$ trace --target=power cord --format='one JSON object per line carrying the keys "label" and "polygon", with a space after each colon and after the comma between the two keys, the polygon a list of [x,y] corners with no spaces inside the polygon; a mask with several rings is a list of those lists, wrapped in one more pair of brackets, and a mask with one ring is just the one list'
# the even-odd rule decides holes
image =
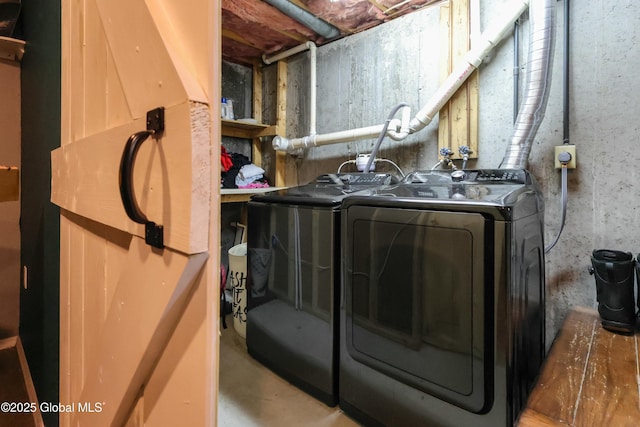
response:
{"label": "power cord", "polygon": [[565,223],[567,206],[568,204],[568,188],[567,181],[568,169],[568,165],[572,157],[570,153],[566,152],[561,152],[558,156],[558,160],[561,165],[561,186],[562,190],[561,201],[561,223],[560,228],[557,234],[552,243],[545,248],[545,254],[549,253],[550,251],[557,243],[563,230]]}

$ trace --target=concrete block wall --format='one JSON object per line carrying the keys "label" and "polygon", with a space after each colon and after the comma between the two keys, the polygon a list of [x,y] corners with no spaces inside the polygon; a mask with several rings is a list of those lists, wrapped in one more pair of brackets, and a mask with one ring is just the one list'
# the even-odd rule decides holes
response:
{"label": "concrete block wall", "polygon": [[[577,146],[578,168],[569,172],[569,204],[565,228],[559,243],[546,257],[547,345],[551,343],[569,308],[576,305],[595,306],[595,283],[587,271],[591,250],[598,248],[610,248],[630,251],[636,256],[640,251],[640,232],[636,224],[640,211],[640,185],[638,181],[638,95],[640,84],[636,76],[640,63],[640,53],[636,43],[640,34],[640,1],[584,0],[570,4],[570,142]],[[399,102],[408,102],[414,111],[422,107],[439,85],[439,9],[437,5],[318,48],[317,129],[320,134],[383,123],[392,108]],[[512,34],[499,44],[480,67],[479,159],[469,163],[471,168],[498,168],[511,134],[513,119],[514,44]],[[563,143],[562,61],[564,1],[558,1],[558,23],[552,85],[545,117],[532,148],[528,168],[535,176],[543,192],[546,205],[545,242],[552,241],[560,225],[560,172],[553,167],[554,147]],[[309,149],[302,158],[290,158],[286,172],[300,184],[308,182],[320,174],[335,171],[343,161],[355,158],[356,154],[369,152],[375,143],[374,139]],[[436,119],[425,129],[400,142],[384,139],[379,156],[394,160],[405,172],[431,168],[438,160]],[[308,53],[303,53],[289,60],[287,123],[288,138],[308,135]],[[509,0],[483,0],[480,4],[480,29],[484,29]],[[528,20],[525,12],[520,23],[520,67],[523,84],[528,44]],[[269,97],[270,91],[265,89],[265,121],[271,116]],[[273,67],[265,69],[265,85],[273,85]]]}

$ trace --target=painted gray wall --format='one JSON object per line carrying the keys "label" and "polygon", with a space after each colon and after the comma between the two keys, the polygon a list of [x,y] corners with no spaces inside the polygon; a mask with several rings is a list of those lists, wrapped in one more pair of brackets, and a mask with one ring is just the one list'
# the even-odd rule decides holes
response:
{"label": "painted gray wall", "polygon": [[[640,233],[637,222],[640,211],[640,186],[636,184],[638,173],[635,163],[638,158],[638,93],[640,86],[635,71],[640,67],[640,51],[637,46],[640,29],[640,1],[625,1],[586,0],[571,3],[570,142],[577,145],[578,169],[569,172],[569,204],[565,229],[559,243],[546,257],[547,345],[551,343],[569,308],[576,305],[595,306],[595,283],[587,271],[591,251],[599,247],[631,251],[635,256],[640,250]],[[318,102],[317,129],[320,134],[383,123],[392,108],[401,101],[408,102],[415,112],[432,96],[439,84],[439,6],[433,6],[366,31],[320,47],[318,51]],[[468,167],[498,168],[511,134],[513,119],[513,37],[509,36],[490,55],[480,68],[479,159]],[[559,227],[560,201],[560,172],[553,167],[554,147],[563,143],[562,72],[564,1],[558,1],[558,26],[552,85],[546,114],[533,146],[528,167],[538,180],[546,201],[545,240],[551,242]],[[286,172],[302,185],[322,173],[335,171],[342,162],[370,151],[374,143],[374,139],[310,149],[302,159],[291,159]],[[385,139],[379,156],[393,160],[407,172],[431,168],[437,160],[437,118],[425,129],[401,142]],[[287,124],[288,138],[308,135],[308,52],[289,59]],[[275,71],[273,66],[265,68],[265,121],[272,120]],[[497,15],[507,0],[482,0],[480,13],[482,30]],[[521,24],[521,66],[524,72],[528,43],[528,20],[524,14]]]}
{"label": "painted gray wall", "polygon": [[[60,209],[50,202],[51,184],[51,151],[60,146],[61,98],[60,84],[61,56],[61,1],[39,0],[23,0],[21,13],[26,44],[21,73],[21,92],[22,166],[21,185],[24,190],[21,195],[21,264],[28,269],[28,289],[21,287],[20,302],[20,335],[25,351],[36,393],[40,402],[59,402],[59,320],[60,234],[59,223]],[[56,427],[59,423],[58,413],[45,411],[42,415],[46,427]]]}

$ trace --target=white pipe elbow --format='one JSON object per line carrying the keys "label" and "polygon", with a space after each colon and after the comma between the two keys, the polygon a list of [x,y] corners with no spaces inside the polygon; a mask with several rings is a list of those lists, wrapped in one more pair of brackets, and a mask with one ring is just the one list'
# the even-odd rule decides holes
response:
{"label": "white pipe elbow", "polygon": [[408,127],[408,123],[406,128],[400,120],[396,119],[392,119],[389,124],[386,134],[391,139],[396,141],[400,141],[406,138],[410,133]]}
{"label": "white pipe elbow", "polygon": [[272,148],[277,151],[288,151],[289,146],[290,146],[288,138],[276,135],[273,139],[272,142]]}

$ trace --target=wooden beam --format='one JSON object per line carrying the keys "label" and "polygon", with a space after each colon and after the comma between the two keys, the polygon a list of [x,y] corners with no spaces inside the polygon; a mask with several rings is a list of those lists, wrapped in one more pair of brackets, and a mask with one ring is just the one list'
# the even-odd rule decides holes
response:
{"label": "wooden beam", "polygon": [[[259,46],[251,42],[241,35],[233,31],[227,29],[222,31],[223,37],[228,39],[233,40],[243,45],[251,47],[260,50],[264,49],[264,46]],[[284,36],[289,39],[297,41],[300,43],[304,43],[308,40],[307,38],[293,33],[273,28],[272,27],[272,31],[273,31]]]}
{"label": "wooden beam", "polygon": [[241,44],[252,47],[257,49],[261,48],[252,43],[247,40],[242,36],[233,31],[224,29],[223,28],[222,33],[223,38],[227,38],[228,39],[233,40]]}
{"label": "wooden beam", "polygon": [[20,186],[19,169],[16,167],[12,167],[0,166],[0,202],[15,201],[19,200]]}
{"label": "wooden beam", "polygon": [[[286,136],[286,129],[287,93],[287,65],[286,61],[278,61],[277,66],[277,97],[276,128],[276,135]],[[275,186],[279,187],[286,186],[286,176],[285,172],[286,164],[286,153],[277,150],[275,157]]]}
{"label": "wooden beam", "polygon": [[[252,68],[253,75],[252,82],[253,80],[252,95],[253,103],[252,107],[253,117],[258,123],[262,123],[263,96],[263,77],[261,64],[255,63]],[[264,155],[262,142],[259,134],[254,134],[252,140],[252,162],[256,165],[262,167],[263,165],[263,159]],[[275,134],[275,127],[271,127],[271,131]]]}
{"label": "wooden beam", "polygon": [[[449,102],[439,112],[439,126],[438,149],[449,148],[454,151],[453,159],[461,159],[458,149],[464,145],[469,146],[472,151],[470,158],[477,158],[478,154],[478,71],[476,70],[459,90],[454,94]],[[441,77],[442,82],[447,77],[471,47],[470,42],[470,9],[469,0],[452,0],[441,5],[441,17],[440,22],[442,46],[442,51],[446,52],[446,56],[442,62]]]}

